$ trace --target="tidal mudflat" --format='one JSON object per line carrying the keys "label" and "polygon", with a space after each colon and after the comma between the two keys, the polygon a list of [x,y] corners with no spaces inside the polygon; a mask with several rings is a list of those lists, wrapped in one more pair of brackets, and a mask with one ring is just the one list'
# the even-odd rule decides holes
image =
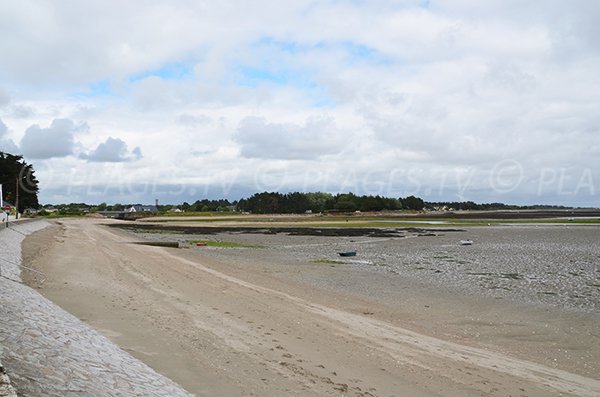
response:
{"label": "tidal mudflat", "polygon": [[[269,261],[282,265],[304,262],[327,264],[339,264],[368,271],[385,273],[434,287],[476,296],[480,295],[526,303],[546,305],[556,308],[593,313],[600,313],[600,226],[564,226],[560,225],[540,226],[519,225],[490,227],[381,229],[377,234],[371,229],[340,229],[339,235],[312,229],[268,229],[228,228],[224,230],[217,228],[207,228],[208,232],[187,234],[154,225],[147,229],[131,228],[148,240],[177,240],[184,247],[210,252],[213,256],[243,260]],[[188,241],[229,241],[257,249],[236,250],[207,247],[192,247]],[[337,253],[356,249],[358,256],[351,258],[340,258]],[[459,244],[463,239],[471,239],[475,244],[467,246]]]}

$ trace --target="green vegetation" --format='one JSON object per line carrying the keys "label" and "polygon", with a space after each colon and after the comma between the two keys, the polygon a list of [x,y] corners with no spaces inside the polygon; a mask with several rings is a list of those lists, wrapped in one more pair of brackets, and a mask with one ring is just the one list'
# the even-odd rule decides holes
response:
{"label": "green vegetation", "polygon": [[[561,219],[486,219],[468,218],[464,219],[445,217],[436,217],[416,216],[411,214],[401,213],[397,214],[390,213],[379,216],[365,216],[358,214],[347,214],[343,216],[336,214],[329,214],[317,217],[280,216],[272,218],[268,218],[249,215],[213,213],[197,215],[197,219],[187,219],[194,214],[179,213],[178,216],[186,216],[186,219],[179,219],[175,216],[171,216],[167,219],[158,220],[154,222],[188,222],[209,223],[233,221],[237,223],[268,222],[274,225],[286,223],[293,223],[295,227],[310,227],[314,228],[327,227],[345,228],[418,227],[456,227],[479,226],[501,226],[507,224],[549,224],[600,225],[600,219],[576,219],[571,220]],[[481,214],[483,218],[486,214]]]}
{"label": "green vegetation", "polygon": [[[38,186],[38,182],[35,176],[35,172],[32,166],[24,161],[22,156],[0,152],[0,183],[2,187],[3,200],[17,206],[20,213],[24,213],[26,209],[32,208],[37,210],[39,206],[37,194],[39,190]],[[18,191],[18,204],[17,201],[17,189]]]}
{"label": "green vegetation", "polygon": [[[293,223],[299,227],[366,227],[379,228],[386,227],[485,226],[502,225],[508,223],[579,224],[600,225],[600,211],[596,209],[578,209],[559,206],[518,206],[499,203],[479,204],[470,201],[462,202],[425,202],[422,198],[411,196],[401,198],[366,195],[359,196],[351,192],[334,194],[323,192],[295,192],[289,193],[261,192],[235,202],[224,199],[211,200],[207,199],[197,200],[191,204],[187,202],[177,205],[168,204],[132,212],[117,214],[132,205],[102,203],[95,205],[77,203],[43,206],[47,213],[58,212],[62,216],[109,211],[114,213],[106,215],[132,220],[160,215],[166,217],[155,221],[160,222],[180,221],[207,222],[254,222]],[[291,216],[293,214],[312,214],[319,214],[319,218]],[[261,215],[278,214],[279,216],[268,219]]]}
{"label": "green vegetation", "polygon": [[334,195],[323,192],[302,193],[296,192],[284,194],[275,192],[265,192],[256,194],[246,199],[241,199],[237,204],[237,210],[261,214],[280,213],[284,214],[291,213],[303,213],[308,211],[321,213],[328,212],[381,211],[387,210],[391,211],[400,209],[419,210],[424,209],[424,201],[418,197],[410,196],[406,198],[390,198],[379,196],[358,196],[353,193],[338,194]]}
{"label": "green vegetation", "polygon": [[37,214],[38,216],[51,217],[71,217],[84,216],[91,211],[85,203],[71,203],[69,204],[63,204],[54,206],[48,205],[44,206]]}
{"label": "green vegetation", "polygon": [[231,202],[226,199],[210,200],[204,199],[202,200],[197,200],[191,204],[185,202],[178,206],[168,205],[162,205],[158,208],[160,212],[166,212],[170,215],[177,215],[182,213],[174,212],[169,212],[176,209],[185,212],[186,215],[193,214],[209,214],[214,212],[223,213],[234,211],[237,201]]}
{"label": "green vegetation", "polygon": [[265,245],[255,244],[246,244],[234,242],[220,241],[196,240],[190,240],[187,242],[193,245],[199,243],[203,243],[210,247],[233,248],[265,248]]}
{"label": "green vegetation", "polygon": [[82,217],[86,215],[86,212],[76,211],[59,210],[57,211],[49,212],[43,209],[36,214],[36,216],[42,217],[50,219],[52,218],[75,217]]}
{"label": "green vegetation", "polygon": [[149,229],[143,228],[145,229],[138,228],[134,228],[131,230],[135,233],[157,234],[176,234],[179,232],[177,231],[165,229]]}
{"label": "green vegetation", "polygon": [[310,260],[311,263],[320,264],[344,264],[344,262],[335,260],[320,259]]}
{"label": "green vegetation", "polygon": [[[174,218],[183,216],[188,217],[194,216],[195,217],[229,217],[237,215],[241,215],[236,212],[228,212],[206,211],[187,211],[185,212],[166,212],[161,214],[161,216],[173,217]],[[210,221],[208,218],[206,221]],[[215,219],[218,220],[223,220],[221,219]]]}

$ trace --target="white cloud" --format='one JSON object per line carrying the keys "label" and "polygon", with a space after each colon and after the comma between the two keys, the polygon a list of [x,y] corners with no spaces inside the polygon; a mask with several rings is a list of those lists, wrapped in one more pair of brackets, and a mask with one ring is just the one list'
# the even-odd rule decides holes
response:
{"label": "white cloud", "polygon": [[73,154],[75,146],[74,133],[82,128],[69,119],[54,119],[49,128],[43,128],[38,125],[33,125],[28,128],[20,142],[20,148],[25,157],[32,159],[47,159],[55,157],[65,157]]}
{"label": "white cloud", "polygon": [[270,123],[263,117],[246,117],[240,123],[234,138],[241,146],[241,154],[246,157],[269,159],[315,159],[323,155],[338,153],[344,142],[344,136],[336,127],[334,121],[328,118],[309,118],[303,126],[289,123]]}
{"label": "white cloud", "polygon": [[87,154],[82,154],[80,157],[92,162],[125,162],[138,160],[142,158],[141,148],[135,147],[131,152],[128,150],[127,145],[122,139],[109,137],[105,142],[99,144],[94,150]]}
{"label": "white cloud", "polygon": [[[243,180],[260,180],[251,170],[286,169],[285,186],[301,186],[307,175],[320,175],[325,186],[347,179],[347,185],[365,189],[362,180],[391,185],[390,170],[412,170],[419,177],[423,196],[445,183],[444,170],[476,171],[466,198],[491,197],[496,193],[485,181],[495,164],[509,158],[520,162],[532,182],[549,168],[570,170],[573,181],[587,169],[600,169],[597,153],[599,131],[600,71],[600,2],[577,0],[568,3],[556,0],[493,0],[479,3],[463,0],[348,2],[217,2],[206,4],[185,0],[151,4],[141,1],[84,4],[28,0],[5,6],[0,16],[0,115],[11,128],[11,139],[27,129],[21,141],[23,151],[42,159],[53,157],[51,166],[95,171],[94,180],[110,180],[107,169],[137,156],[124,143],[143,150],[145,157],[125,166],[141,168],[135,179],[151,184],[157,179],[179,178],[192,184],[200,180],[197,169],[211,169],[220,179],[231,173]],[[94,126],[94,136],[67,129],[39,128],[54,119],[84,119]],[[523,202],[541,201],[543,197],[522,186],[513,195]],[[564,202],[582,202],[592,197],[563,196]],[[85,155],[109,163],[100,165],[85,161]],[[448,187],[445,194],[454,197],[455,191]],[[107,139],[117,129],[120,137]],[[412,185],[406,173],[402,183]]]}

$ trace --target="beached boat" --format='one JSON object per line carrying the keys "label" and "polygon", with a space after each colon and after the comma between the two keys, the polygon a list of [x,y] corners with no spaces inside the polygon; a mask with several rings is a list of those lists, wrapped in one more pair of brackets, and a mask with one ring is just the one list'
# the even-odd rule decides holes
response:
{"label": "beached boat", "polygon": [[461,245],[472,245],[473,243],[473,241],[471,240],[462,240],[460,241]]}
{"label": "beached boat", "polygon": [[357,252],[355,251],[348,251],[344,252],[338,252],[339,256],[344,257],[349,257],[356,256]]}

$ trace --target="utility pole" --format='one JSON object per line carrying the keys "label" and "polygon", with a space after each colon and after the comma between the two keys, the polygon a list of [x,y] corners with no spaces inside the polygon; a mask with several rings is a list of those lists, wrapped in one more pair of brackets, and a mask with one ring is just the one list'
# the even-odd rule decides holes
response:
{"label": "utility pole", "polygon": [[16,191],[15,210],[15,219],[18,219],[19,215],[18,209],[19,203],[19,178],[17,178],[16,181]]}
{"label": "utility pole", "polygon": [[[3,197],[2,184],[0,184],[0,211],[2,222],[3,224],[4,222],[4,210]],[[6,220],[7,224],[6,225],[8,224],[8,214],[6,214]]]}

